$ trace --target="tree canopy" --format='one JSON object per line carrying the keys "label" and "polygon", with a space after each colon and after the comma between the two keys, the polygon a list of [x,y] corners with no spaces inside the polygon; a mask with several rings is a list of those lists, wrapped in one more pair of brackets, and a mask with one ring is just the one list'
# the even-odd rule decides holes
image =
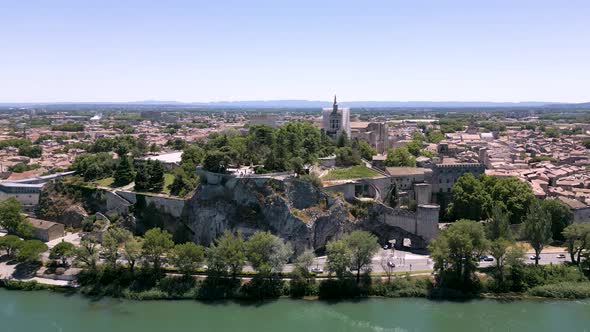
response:
{"label": "tree canopy", "polygon": [[390,167],[416,167],[416,160],[414,156],[410,153],[406,147],[400,147],[398,148],[392,149],[388,151],[386,159],[384,165]]}
{"label": "tree canopy", "polygon": [[551,221],[551,226],[552,236],[553,240],[559,241],[563,241],[564,237],[562,233],[565,228],[569,225],[573,223],[573,214],[569,207],[564,203],[557,199],[546,199],[541,202],[542,208],[549,214]]}
{"label": "tree canopy", "polygon": [[20,203],[15,197],[11,197],[5,200],[0,201],[0,225],[10,234],[15,234],[21,237],[27,238],[33,236],[33,229],[31,225],[22,214],[22,208]]}
{"label": "tree canopy", "polygon": [[347,270],[356,271],[356,278],[357,284],[360,280],[360,274],[363,270],[368,271],[371,266],[371,259],[376,254],[379,249],[379,245],[375,236],[370,233],[363,231],[354,231],[337,240],[331,241],[327,244],[327,268],[330,272],[335,273],[338,278],[342,279],[345,277]]}
{"label": "tree canopy", "polygon": [[483,224],[470,220],[460,220],[450,225],[447,229],[440,232],[437,237],[433,240],[429,246],[431,252],[431,256],[435,263],[434,267],[439,273],[438,277],[441,284],[452,286],[459,289],[471,289],[475,277],[474,273],[480,256],[488,247],[488,241],[485,236]]}
{"label": "tree canopy", "polygon": [[240,233],[234,234],[226,230],[221,236],[216,239],[214,244],[209,247],[207,251],[209,270],[218,273],[224,274],[228,273],[235,279],[242,270],[246,262],[245,243]]}
{"label": "tree canopy", "polygon": [[460,177],[455,183],[452,189],[452,203],[450,204],[447,212],[452,219],[486,220],[492,217],[492,210],[496,205],[504,211],[510,211],[509,218],[511,224],[517,224],[523,221],[529,206],[534,199],[534,195],[530,186],[526,183],[515,178],[510,177],[502,178],[484,175],[476,178],[470,173],[466,173]]}
{"label": "tree canopy", "polygon": [[248,240],[245,244],[245,248],[246,256],[252,267],[256,271],[261,274],[266,275],[273,273],[277,273],[281,271],[283,266],[291,255],[292,251],[291,247],[278,237],[268,232],[255,232]]}
{"label": "tree canopy", "polygon": [[143,254],[147,261],[151,263],[154,270],[159,271],[163,260],[163,256],[167,253],[173,248],[174,244],[172,240],[172,235],[166,231],[159,228],[153,228],[144,233],[144,240],[142,246],[142,250]]}
{"label": "tree canopy", "polygon": [[535,265],[538,265],[539,256],[543,248],[552,241],[551,221],[551,217],[547,211],[542,206],[539,200],[535,199],[530,206],[524,222],[524,236],[534,250],[535,252]]}

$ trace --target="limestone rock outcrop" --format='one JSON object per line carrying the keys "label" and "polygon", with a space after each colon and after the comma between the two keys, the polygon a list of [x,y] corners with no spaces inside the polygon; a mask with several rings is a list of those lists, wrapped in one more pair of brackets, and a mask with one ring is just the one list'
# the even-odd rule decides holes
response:
{"label": "limestone rock outcrop", "polygon": [[368,206],[369,213],[365,216],[356,219],[349,212],[350,204],[315,187],[311,183],[296,179],[287,179],[283,181],[265,178],[231,178],[216,184],[201,184],[185,206],[184,216],[193,241],[205,245],[212,243],[214,239],[226,230],[239,231],[247,237],[257,231],[269,231],[291,243],[297,255],[307,249],[312,249],[319,253],[323,252],[328,241],[341,237],[345,233],[358,229],[366,230],[376,234],[383,245],[392,239],[410,238],[414,244],[424,244],[423,239],[403,229],[384,222],[378,214],[383,208],[381,203],[373,203]]}

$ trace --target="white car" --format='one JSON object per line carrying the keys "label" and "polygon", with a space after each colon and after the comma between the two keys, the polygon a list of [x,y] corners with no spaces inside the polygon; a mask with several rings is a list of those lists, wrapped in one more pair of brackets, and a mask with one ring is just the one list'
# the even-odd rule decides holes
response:
{"label": "white car", "polygon": [[[531,255],[530,258],[530,260],[535,260],[537,256],[533,255]],[[541,256],[538,256],[539,261],[541,258]]]}
{"label": "white car", "polygon": [[561,254],[557,255],[557,258],[561,259],[565,259],[566,257],[566,255],[564,254]]}
{"label": "white car", "polygon": [[312,267],[310,271],[313,273],[320,274],[324,272],[322,268],[318,267]]}

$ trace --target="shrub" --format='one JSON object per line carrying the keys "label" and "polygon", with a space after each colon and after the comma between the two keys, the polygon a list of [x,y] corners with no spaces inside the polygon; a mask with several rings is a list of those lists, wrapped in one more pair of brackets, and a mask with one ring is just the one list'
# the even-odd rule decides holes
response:
{"label": "shrub", "polygon": [[528,291],[528,294],[535,296],[551,298],[572,299],[579,299],[590,298],[590,282],[563,282],[559,283],[540,286],[535,287]]}
{"label": "shrub", "polygon": [[277,298],[289,292],[285,290],[285,285],[284,281],[274,277],[270,278],[264,278],[257,275],[247,283],[242,286],[240,290],[240,297],[248,299],[254,299],[256,300],[268,298]]}
{"label": "shrub", "polygon": [[398,278],[389,283],[383,282],[381,280],[377,280],[371,287],[371,295],[387,297],[427,297],[432,287],[432,283],[429,278],[414,278],[407,277],[403,278]]}
{"label": "shrub", "polygon": [[343,280],[335,279],[330,279],[323,281],[319,284],[318,294],[320,299],[341,299],[358,297],[361,293],[360,285],[359,287],[353,278],[341,279]]}

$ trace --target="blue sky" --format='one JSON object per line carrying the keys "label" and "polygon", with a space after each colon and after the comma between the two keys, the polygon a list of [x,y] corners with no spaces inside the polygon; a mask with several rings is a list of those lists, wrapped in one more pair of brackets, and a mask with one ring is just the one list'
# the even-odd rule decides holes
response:
{"label": "blue sky", "polygon": [[295,1],[226,1],[220,0],[198,1],[6,1],[0,2],[0,102],[119,101],[157,100],[198,101],[281,99],[329,100],[335,92],[341,100],[536,101],[590,102],[590,0],[471,0]]}

